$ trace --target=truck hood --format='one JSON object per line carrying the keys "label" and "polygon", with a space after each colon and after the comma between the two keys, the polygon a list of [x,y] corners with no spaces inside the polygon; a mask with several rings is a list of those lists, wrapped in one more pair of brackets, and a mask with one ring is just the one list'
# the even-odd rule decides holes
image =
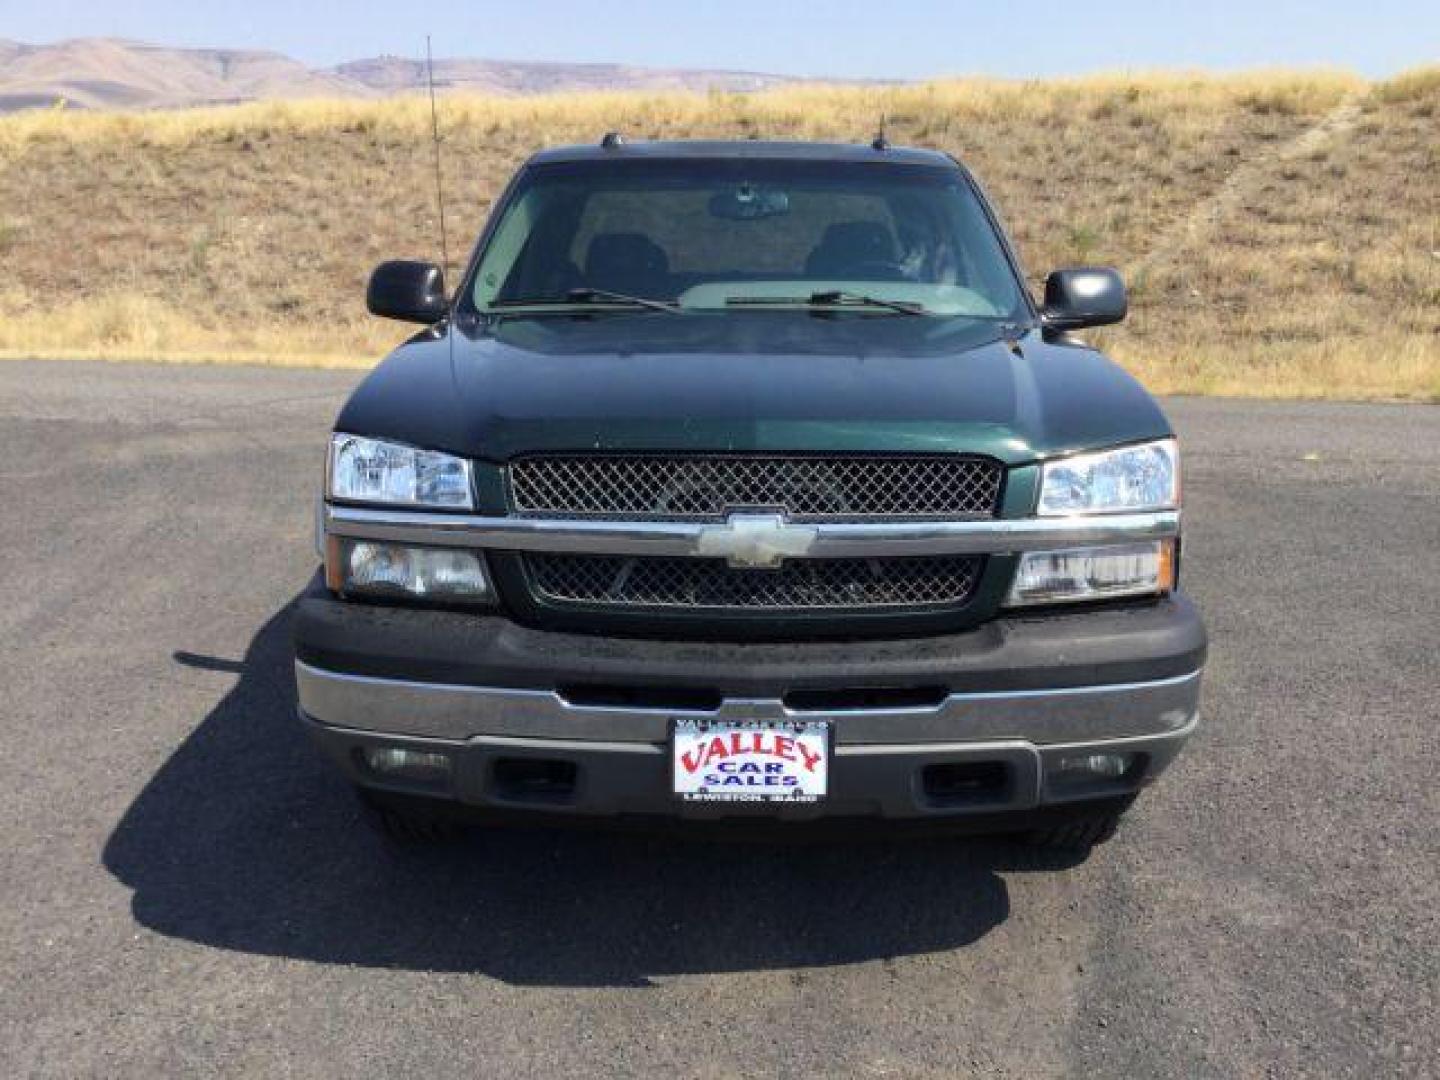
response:
{"label": "truck hood", "polygon": [[734,452],[971,452],[1021,464],[1068,452],[1170,435],[1170,426],[1154,401],[1129,375],[1091,348],[1031,331],[1009,341],[995,325],[971,320],[769,311],[667,314],[651,312],[474,320],[423,332],[395,351],[359,386],[337,420],[338,430],[389,438],[495,462],[538,451],[643,450]]}

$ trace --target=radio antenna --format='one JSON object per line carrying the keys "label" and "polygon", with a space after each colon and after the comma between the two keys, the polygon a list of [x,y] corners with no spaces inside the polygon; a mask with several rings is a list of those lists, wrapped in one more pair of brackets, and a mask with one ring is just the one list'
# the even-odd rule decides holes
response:
{"label": "radio antenna", "polygon": [[442,255],[442,269],[448,272],[448,242],[446,232],[445,215],[441,163],[441,139],[438,126],[438,115],[436,101],[431,36],[426,34],[426,64],[432,126],[432,138],[434,153],[434,166]]}
{"label": "radio antenna", "polygon": [[871,144],[872,148],[876,151],[884,151],[889,149],[890,145],[886,133],[886,115],[882,112],[879,119],[879,124],[877,133]]}

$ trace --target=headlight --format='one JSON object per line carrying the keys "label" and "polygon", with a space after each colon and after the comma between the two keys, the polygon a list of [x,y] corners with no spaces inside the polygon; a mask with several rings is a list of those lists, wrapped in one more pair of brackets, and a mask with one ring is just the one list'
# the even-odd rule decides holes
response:
{"label": "headlight", "polygon": [[446,548],[431,548],[331,537],[327,561],[327,584],[333,591],[348,595],[442,602],[487,603],[492,600],[491,588],[481,556],[477,552]]}
{"label": "headlight", "polygon": [[1013,607],[1167,593],[1174,587],[1174,540],[1164,540],[1134,544],[1027,553],[1021,559],[1006,604]]}
{"label": "headlight", "polygon": [[329,469],[329,497],[337,500],[452,509],[474,509],[470,462],[452,455],[359,436],[338,433],[332,436]]}
{"label": "headlight", "polygon": [[1173,508],[1179,503],[1179,459],[1177,443],[1173,438],[1101,452],[1076,455],[1044,464],[1042,471],[1038,515],[1050,516],[1119,511],[1143,511]]}

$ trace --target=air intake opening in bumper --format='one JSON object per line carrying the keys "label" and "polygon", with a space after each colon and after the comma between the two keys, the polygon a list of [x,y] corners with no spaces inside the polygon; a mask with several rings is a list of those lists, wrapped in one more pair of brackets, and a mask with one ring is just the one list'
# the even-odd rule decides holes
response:
{"label": "air intake opening in bumper", "polygon": [[1013,788],[1012,769],[1007,763],[1000,761],[955,761],[929,764],[921,772],[921,789],[926,800],[934,807],[951,807],[996,804],[1002,804],[1010,800]]}
{"label": "air intake opening in bumper", "polygon": [[564,759],[535,757],[503,758],[494,760],[492,776],[493,794],[506,802],[548,805],[564,804],[574,802],[579,771],[576,762]]}

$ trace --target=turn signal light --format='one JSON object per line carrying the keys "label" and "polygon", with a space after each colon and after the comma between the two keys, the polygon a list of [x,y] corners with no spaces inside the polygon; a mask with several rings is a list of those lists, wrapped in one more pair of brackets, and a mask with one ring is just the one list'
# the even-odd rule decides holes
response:
{"label": "turn signal light", "polygon": [[326,538],[326,582],[331,591],[345,595],[471,604],[492,602],[493,595],[482,557],[478,552],[452,548],[433,548],[331,537]]}
{"label": "turn signal light", "polygon": [[1021,558],[1007,602],[1008,606],[1018,606],[1099,600],[1131,596],[1164,594],[1173,590],[1175,581],[1175,541],[1165,540],[1133,544],[1027,553]]}

